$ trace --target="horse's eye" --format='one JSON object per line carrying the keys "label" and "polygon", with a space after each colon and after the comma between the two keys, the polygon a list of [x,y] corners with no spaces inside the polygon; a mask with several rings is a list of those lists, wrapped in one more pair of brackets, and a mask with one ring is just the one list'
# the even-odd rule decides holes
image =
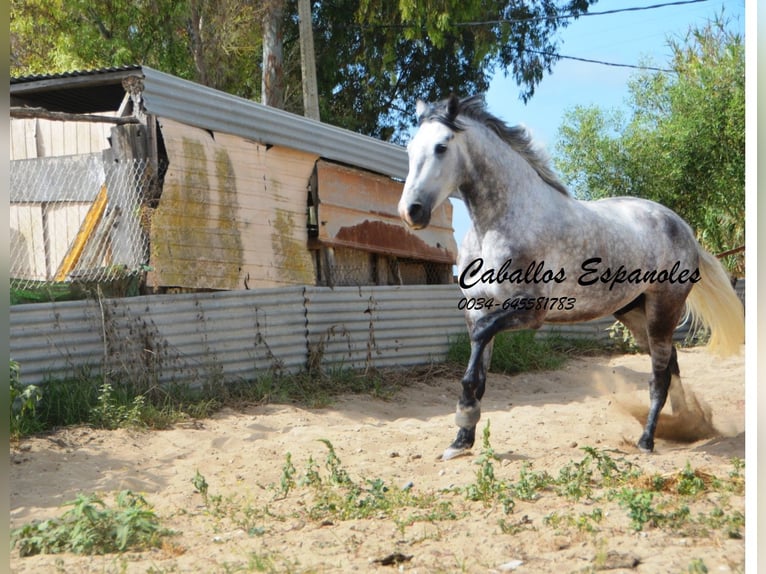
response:
{"label": "horse's eye", "polygon": [[447,146],[444,144],[436,144],[434,150],[436,155],[440,155],[444,154],[447,150]]}

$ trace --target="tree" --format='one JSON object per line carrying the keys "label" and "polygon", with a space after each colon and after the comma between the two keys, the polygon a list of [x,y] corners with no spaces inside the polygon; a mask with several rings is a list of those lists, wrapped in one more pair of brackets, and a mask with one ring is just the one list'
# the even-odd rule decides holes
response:
{"label": "tree", "polygon": [[558,45],[557,30],[585,12],[595,0],[562,0],[492,1],[436,0],[429,2],[374,0],[338,0],[334,2],[320,2],[315,5],[314,23],[321,117],[350,129],[385,139],[401,140],[412,122],[415,99],[433,100],[442,99],[452,92],[464,95],[485,91],[493,74],[500,69],[512,74],[520,86],[520,97],[525,101],[532,97],[545,72],[550,72]]}
{"label": "tree", "polygon": [[[591,108],[578,107],[568,112],[559,131],[556,165],[577,196],[592,199],[611,196],[630,195],[653,199],[678,212],[696,231],[701,242],[714,254],[744,245],[745,155],[745,93],[744,46],[741,36],[727,29],[725,22],[719,18],[700,28],[692,28],[683,41],[671,41],[673,73],[641,73],[629,83],[631,115]],[[732,270],[743,271],[744,261],[727,261]]]}
{"label": "tree", "polygon": [[[486,90],[495,71],[509,73],[518,81],[521,100],[529,100],[546,72],[551,72],[560,40],[556,33],[585,12],[598,0],[408,0],[336,0],[332,2],[313,2],[313,26],[321,120],[382,139],[402,140],[412,121],[415,99],[437,100],[453,92],[465,95]],[[11,0],[11,71],[13,75],[54,73],[79,69],[142,64],[251,99],[262,99],[264,15],[280,13],[270,8],[283,7],[281,24],[283,96],[285,110],[303,113],[300,67],[297,0],[112,0],[103,3],[90,0]]]}

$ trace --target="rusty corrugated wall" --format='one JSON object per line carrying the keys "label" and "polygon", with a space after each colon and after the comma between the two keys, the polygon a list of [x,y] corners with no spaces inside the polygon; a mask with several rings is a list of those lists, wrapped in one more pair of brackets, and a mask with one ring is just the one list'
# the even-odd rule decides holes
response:
{"label": "rusty corrugated wall", "polygon": [[433,212],[431,223],[426,229],[414,231],[407,228],[398,214],[397,207],[404,184],[383,176],[320,160],[316,167],[316,181],[318,200],[318,239],[323,245],[356,249],[404,258],[410,258],[453,265],[456,259],[457,249],[452,226],[452,205],[446,201]]}

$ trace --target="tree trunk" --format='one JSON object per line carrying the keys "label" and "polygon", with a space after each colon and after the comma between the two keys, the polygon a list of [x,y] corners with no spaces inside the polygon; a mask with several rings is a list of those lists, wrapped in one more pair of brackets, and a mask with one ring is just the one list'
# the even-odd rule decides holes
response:
{"label": "tree trunk", "polygon": [[284,9],[284,0],[269,0],[265,8],[263,19],[263,54],[262,77],[262,95],[261,99],[263,104],[284,109],[284,87],[282,37],[282,30],[281,26]]}

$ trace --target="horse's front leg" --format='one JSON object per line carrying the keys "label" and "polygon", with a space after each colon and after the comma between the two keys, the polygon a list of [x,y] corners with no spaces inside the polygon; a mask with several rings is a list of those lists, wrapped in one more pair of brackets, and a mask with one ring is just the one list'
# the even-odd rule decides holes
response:
{"label": "horse's front leg", "polygon": [[492,340],[497,333],[507,330],[529,328],[537,329],[543,324],[544,312],[512,309],[506,310],[499,309],[479,318],[469,329],[471,350],[467,367],[461,382],[462,393],[458,401],[455,420],[459,428],[456,439],[443,453],[442,460],[448,460],[465,453],[472,447],[475,441],[476,430],[481,414],[480,402],[485,390],[486,378],[492,351]]}

